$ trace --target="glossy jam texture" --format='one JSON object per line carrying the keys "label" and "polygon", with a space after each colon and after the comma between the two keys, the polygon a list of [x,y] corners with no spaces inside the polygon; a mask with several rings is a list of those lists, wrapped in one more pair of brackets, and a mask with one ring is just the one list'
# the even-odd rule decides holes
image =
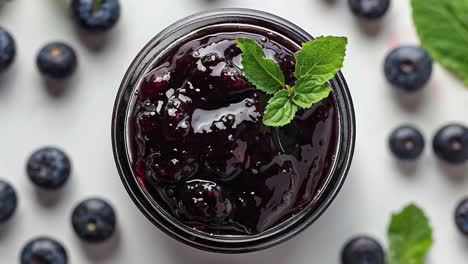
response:
{"label": "glossy jam texture", "polygon": [[139,181],[159,205],[171,215],[188,226],[203,232],[221,235],[247,235],[258,234],[287,220],[311,204],[328,176],[337,144],[337,121],[335,100],[332,95],[307,111],[300,110],[291,124],[278,130],[262,125],[262,115],[268,96],[257,90],[247,81],[242,70],[240,51],[234,42],[237,37],[247,37],[255,39],[263,46],[268,57],[278,61],[290,85],[294,84],[294,53],[298,48],[286,39],[270,33],[255,32],[251,33],[226,31],[213,34],[198,34],[171,48],[144,79],[139,88],[131,123],[134,171]]}

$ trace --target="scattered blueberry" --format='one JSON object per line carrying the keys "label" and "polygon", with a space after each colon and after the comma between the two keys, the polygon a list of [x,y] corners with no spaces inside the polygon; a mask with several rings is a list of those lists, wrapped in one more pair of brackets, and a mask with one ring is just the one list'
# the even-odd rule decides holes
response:
{"label": "scattered blueberry", "polygon": [[4,181],[0,180],[0,224],[5,222],[11,218],[15,211],[17,207],[17,197],[15,189],[8,183]]}
{"label": "scattered blueberry", "polygon": [[26,246],[22,250],[20,258],[21,264],[64,264],[68,263],[67,253],[64,247],[57,241],[53,239],[44,237],[40,237],[28,242]]}
{"label": "scattered blueberry", "polygon": [[76,53],[72,47],[64,43],[60,42],[54,42],[48,44],[41,49],[38,54],[36,62],[40,72],[45,76],[49,78],[56,79],[63,79],[68,77],[72,75],[75,71],[77,67],[78,62]]}
{"label": "scattered blueberry", "polygon": [[71,4],[71,8],[73,16],[77,23],[84,29],[88,31],[94,32],[98,32],[107,31],[115,25],[119,18],[121,13],[119,0],[73,0]]}
{"label": "scattered blueberry", "polygon": [[52,147],[45,147],[38,150],[31,155],[27,163],[27,174],[33,183],[42,188],[50,190],[54,190],[63,186],[69,178],[71,170],[71,163],[67,155],[62,150]]}
{"label": "scattered blueberry", "polygon": [[433,148],[436,155],[442,160],[452,164],[460,164],[468,161],[468,128],[462,125],[458,124],[449,124],[439,129],[434,137],[433,142]]}
{"label": "scattered blueberry", "polygon": [[425,141],[423,136],[419,130],[412,126],[406,125],[397,128],[392,132],[389,138],[389,145],[390,149],[395,156],[399,159],[408,161],[417,159],[421,155],[424,150],[425,146]]}
{"label": "scattered blueberry", "polygon": [[8,31],[1,27],[0,28],[0,71],[3,71],[9,67],[12,63],[13,62],[16,55],[16,45],[14,40],[12,36]]}
{"label": "scattered blueberry", "polygon": [[365,236],[359,236],[347,242],[342,252],[342,264],[385,264],[385,255],[384,251],[382,247],[375,239]]}
{"label": "scattered blueberry", "polygon": [[392,50],[386,57],[384,65],[384,72],[387,79],[394,86],[408,93],[415,92],[423,88],[430,78],[432,72],[433,64],[432,60],[427,52],[423,48],[416,46],[402,46]]}
{"label": "scattered blueberry", "polygon": [[458,228],[465,236],[468,236],[468,198],[466,198],[460,202],[456,209],[455,214],[455,221]]}
{"label": "scattered blueberry", "polygon": [[388,11],[390,4],[390,0],[348,0],[349,5],[353,13],[359,17],[366,19],[377,19],[382,17]]}
{"label": "scattered blueberry", "polygon": [[110,204],[101,199],[95,198],[91,199],[88,199],[77,205],[72,214],[72,225],[77,235],[82,239],[89,242],[101,242],[110,238],[114,233],[116,225],[116,216],[114,210]]}

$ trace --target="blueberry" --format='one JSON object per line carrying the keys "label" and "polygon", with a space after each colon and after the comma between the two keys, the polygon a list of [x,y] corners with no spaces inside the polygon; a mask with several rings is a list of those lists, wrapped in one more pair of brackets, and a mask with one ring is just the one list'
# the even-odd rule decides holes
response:
{"label": "blueberry", "polygon": [[460,164],[468,161],[468,128],[462,125],[458,124],[450,124],[445,126],[438,130],[434,137],[433,142],[433,148],[436,155],[442,160],[452,164]]}
{"label": "blueberry", "polygon": [[428,53],[420,47],[416,46],[400,46],[400,47],[393,49],[386,57],[384,65],[384,72],[387,79],[391,84],[405,92],[411,93],[419,90],[424,87],[429,80],[432,73],[433,63]]}
{"label": "blueberry", "polygon": [[374,239],[367,236],[358,236],[348,241],[343,249],[342,254],[342,264],[385,264],[385,254],[383,249],[381,245]]}
{"label": "blueberry", "polygon": [[425,141],[423,136],[419,130],[412,126],[408,125],[404,125],[395,129],[391,134],[389,138],[389,146],[392,153],[399,159],[409,161],[417,159],[421,155],[424,150],[425,146]]}
{"label": "blueberry", "polygon": [[390,0],[348,0],[349,5],[353,13],[357,16],[366,19],[377,19],[382,17],[388,11],[390,4]]}
{"label": "blueberry", "polygon": [[78,62],[76,53],[72,47],[64,43],[60,42],[53,42],[44,46],[39,52],[37,56],[36,62],[39,70],[43,75],[49,78],[56,79],[63,79],[71,76],[75,71],[77,67]]}
{"label": "blueberry", "polygon": [[148,155],[145,166],[146,168],[145,174],[148,179],[154,182],[159,183],[163,182],[166,183],[175,183],[193,176],[198,170],[199,164],[190,152],[187,147],[174,145],[163,150],[163,152],[160,151],[154,152]]}
{"label": "blueberry", "polygon": [[185,137],[190,133],[191,127],[190,121],[191,116],[190,115],[191,107],[190,103],[191,99],[178,92],[176,94],[170,97],[164,109],[164,121],[163,129],[166,139],[171,140],[176,140],[178,141]]}
{"label": "blueberry", "polygon": [[1,27],[0,28],[0,71],[3,71],[9,67],[12,63],[13,62],[16,55],[16,45],[14,40],[12,36],[8,31]]}
{"label": "blueberry", "polygon": [[93,32],[99,32],[106,31],[113,27],[119,19],[121,11],[120,4],[119,0],[73,0],[71,4],[72,15],[79,26],[88,31]]}
{"label": "blueberry", "polygon": [[457,207],[455,211],[455,222],[459,230],[466,236],[468,236],[468,198],[466,198],[460,202]]}
{"label": "blueberry", "polygon": [[67,155],[62,150],[52,147],[45,147],[38,150],[31,155],[27,163],[27,174],[33,183],[42,188],[50,190],[55,190],[63,186],[69,178],[71,170],[71,163]]}
{"label": "blueberry", "polygon": [[15,189],[8,183],[4,181],[0,180],[0,224],[5,222],[11,218],[15,211],[17,207],[17,197]]}
{"label": "blueberry", "polygon": [[20,258],[21,264],[39,264],[37,263],[46,264],[64,264],[68,263],[68,258],[67,253],[64,247],[57,241],[53,239],[45,237],[41,237],[33,240],[27,243],[23,249]]}
{"label": "blueberry", "polygon": [[94,198],[92,199],[87,199],[76,206],[72,214],[72,225],[77,235],[82,239],[88,242],[101,242],[110,238],[114,233],[116,226],[116,216],[113,208],[110,204],[103,200],[98,198]]}
{"label": "blueberry", "polygon": [[178,206],[183,216],[191,221],[210,222],[223,222],[231,214],[233,207],[231,202],[223,192],[223,188],[215,183],[210,181],[194,180],[185,183],[178,191],[177,196]]}

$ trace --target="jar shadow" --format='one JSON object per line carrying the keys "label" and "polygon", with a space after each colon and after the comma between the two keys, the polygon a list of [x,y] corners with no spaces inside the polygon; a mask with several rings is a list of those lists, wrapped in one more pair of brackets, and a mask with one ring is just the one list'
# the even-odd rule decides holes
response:
{"label": "jar shadow", "polygon": [[229,254],[215,253],[204,251],[188,246],[168,237],[167,238],[167,243],[163,243],[171,253],[169,255],[173,256],[174,263],[208,264],[217,264],[221,263],[226,264],[245,264],[268,263],[275,259],[275,264],[290,263],[289,259],[295,254],[296,245],[300,242],[297,237],[279,245],[263,250],[255,252],[239,254]]}

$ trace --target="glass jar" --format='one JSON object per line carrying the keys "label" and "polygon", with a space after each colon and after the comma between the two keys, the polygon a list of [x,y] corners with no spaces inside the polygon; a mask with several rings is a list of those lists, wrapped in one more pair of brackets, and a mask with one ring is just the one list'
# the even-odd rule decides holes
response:
{"label": "glass jar", "polygon": [[154,64],[159,56],[173,44],[188,35],[207,28],[214,27],[244,25],[259,27],[270,32],[284,36],[299,46],[303,43],[314,38],[297,26],[279,17],[260,11],[245,9],[220,9],[196,14],[179,21],[165,29],[150,41],[140,52],[129,68],[121,84],[115,103],[112,122],[112,139],[114,155],[117,167],[124,185],[132,199],[142,212],[153,224],[172,237],[193,247],[209,251],[227,253],[240,253],[261,250],[281,243],[296,235],[317,220],[335,198],[344,182],[352,160],[355,141],[355,126],[354,111],[350,94],[343,76],[340,71],[330,82],[336,98],[336,106],[338,113],[338,143],[331,170],[316,199],[306,208],[286,221],[259,234],[241,236],[219,235],[208,234],[188,227],[166,212],[152,197],[134,174],[131,157],[129,123],[137,90],[142,79]]}

